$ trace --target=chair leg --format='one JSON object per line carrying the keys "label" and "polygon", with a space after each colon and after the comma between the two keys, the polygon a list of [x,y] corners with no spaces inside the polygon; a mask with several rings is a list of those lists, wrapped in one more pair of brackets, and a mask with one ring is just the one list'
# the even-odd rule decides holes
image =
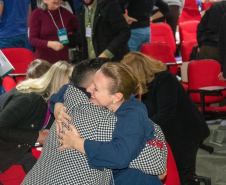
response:
{"label": "chair leg", "polygon": [[211,179],[207,177],[200,176],[194,175],[188,175],[186,178],[191,181],[200,182],[202,182],[206,185],[211,185]]}
{"label": "chair leg", "polygon": [[203,149],[204,150],[209,152],[209,154],[212,154],[214,152],[214,148],[210,146],[206,145],[202,143],[200,143],[199,148]]}

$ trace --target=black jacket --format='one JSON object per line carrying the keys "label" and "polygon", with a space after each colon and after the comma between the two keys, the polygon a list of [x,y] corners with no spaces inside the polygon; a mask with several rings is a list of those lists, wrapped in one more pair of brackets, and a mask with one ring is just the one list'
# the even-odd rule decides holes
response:
{"label": "black jacket", "polygon": [[[34,93],[19,93],[15,88],[2,96],[0,102],[1,106],[0,111],[0,173],[5,171],[11,166],[17,162],[24,154],[28,152],[38,139],[39,132],[42,128],[45,120],[48,106],[45,100],[41,96]],[[51,119],[46,129],[49,129],[52,123],[53,123],[53,119]]]}
{"label": "black jacket", "polygon": [[219,52],[221,66],[221,70],[223,73],[223,77],[226,78],[226,13],[221,20],[221,24],[219,32],[219,46],[218,44]]}
{"label": "black jacket", "polygon": [[209,135],[209,130],[205,121],[203,117],[196,106],[192,101],[183,87],[174,75],[173,75],[168,71],[164,71],[155,74],[155,78],[152,82],[148,84],[148,92],[142,96],[142,101],[146,106],[148,111],[148,115],[151,120],[160,126],[162,130],[165,135],[166,140],[169,144],[172,150],[174,156],[176,160],[178,159],[199,144],[200,140],[201,141]]}
{"label": "black jacket", "polygon": [[205,13],[197,27],[197,39],[199,47],[200,47],[203,45],[211,46],[213,47],[217,47],[218,45],[219,32],[220,24],[221,20],[223,16],[226,12],[226,1],[221,1],[223,2],[218,2],[213,4]]}
{"label": "black jacket", "polygon": [[[127,44],[131,34],[131,31],[123,15],[120,7],[117,0],[97,0],[97,7],[95,12],[93,28],[92,33],[93,44],[96,56],[97,57],[107,48],[114,56],[113,61],[120,61],[123,57],[125,55],[129,52],[129,48]],[[83,59],[88,59],[88,52],[87,41],[85,35],[85,10],[84,5],[79,14],[79,24],[82,42],[83,48]]]}

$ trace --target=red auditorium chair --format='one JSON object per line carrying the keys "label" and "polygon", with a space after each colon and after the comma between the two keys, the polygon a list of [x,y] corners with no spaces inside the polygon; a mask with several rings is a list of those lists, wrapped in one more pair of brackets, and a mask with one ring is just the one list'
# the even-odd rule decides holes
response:
{"label": "red auditorium chair", "polygon": [[194,21],[188,21],[180,23],[179,27],[180,41],[182,43],[184,41],[190,40],[197,39],[197,27],[200,21],[192,20]]}
{"label": "red auditorium chair", "polygon": [[194,40],[187,40],[182,42],[181,47],[181,52],[182,60],[183,62],[187,62],[190,61],[190,54],[194,46],[198,44],[196,39],[192,39]]}
{"label": "red auditorium chair", "polygon": [[162,180],[162,183],[165,185],[180,185],[180,182],[178,173],[174,158],[171,150],[167,142],[166,141],[167,151],[168,149],[167,164],[167,174],[165,178],[165,179]]}
{"label": "red auditorium chair", "polygon": [[[11,63],[15,69],[11,74],[14,75],[18,74],[15,78],[15,79],[17,83],[20,81],[25,79],[25,75],[28,65],[35,59],[33,54],[30,50],[23,48],[6,48],[8,49],[3,49],[1,50],[7,58]],[[22,76],[24,77],[21,77]]]}
{"label": "red auditorium chair", "polygon": [[219,102],[225,99],[226,95],[226,85],[224,81],[220,81],[218,78],[219,73],[221,72],[221,68],[220,64],[216,61],[212,60],[197,60],[195,61],[191,61],[188,66],[188,83],[190,95],[191,99],[196,103],[201,104],[201,108],[199,108],[204,116],[206,120],[211,120],[220,118],[225,119],[226,119],[226,106],[220,107],[210,106],[210,104]]}
{"label": "red auditorium chair", "polygon": [[201,19],[201,15],[197,5],[196,0],[185,0],[185,4],[180,17],[178,23],[180,23],[186,21],[196,20],[200,21]]}
{"label": "red auditorium chair", "polygon": [[151,30],[151,42],[164,42],[168,44],[173,53],[177,52],[176,51],[176,45],[174,37],[172,30],[168,24],[164,23],[158,23],[152,24],[152,23],[150,24]]}
{"label": "red auditorium chair", "polygon": [[[20,185],[25,177],[26,175],[21,165],[15,165],[11,166],[5,173],[0,174],[0,182],[4,185]],[[42,147],[37,147],[39,148],[33,148],[32,150],[33,156],[37,158],[38,159],[41,153]]]}
{"label": "red auditorium chair", "polygon": [[[180,185],[180,182],[178,173],[175,161],[171,150],[170,147],[166,141],[167,151],[168,149],[167,164],[167,174],[165,178],[165,179],[162,180],[163,185]],[[206,177],[194,175],[190,175],[186,178],[189,180],[195,182],[202,182],[206,185],[211,185],[211,179]]]}
{"label": "red auditorium chair", "polygon": [[217,2],[222,2],[220,1],[211,1],[213,2],[206,3],[202,3],[202,10],[204,11],[209,9],[211,5]]}
{"label": "red auditorium chair", "polygon": [[146,55],[161,61],[164,63],[166,63],[168,65],[172,64],[172,66],[169,66],[170,71],[174,74],[177,75],[178,71],[178,64],[177,66],[176,61],[173,53],[169,46],[165,43],[161,42],[154,42],[152,43],[144,44],[141,49],[141,52]]}
{"label": "red auditorium chair", "polygon": [[6,91],[7,92],[11,90],[16,86],[16,81],[15,83],[14,79],[10,78],[12,77],[7,76],[3,78],[2,84]]}

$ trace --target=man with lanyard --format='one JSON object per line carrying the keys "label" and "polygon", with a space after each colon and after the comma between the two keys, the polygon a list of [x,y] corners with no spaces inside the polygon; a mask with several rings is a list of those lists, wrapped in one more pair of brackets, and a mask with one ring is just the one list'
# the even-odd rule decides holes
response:
{"label": "man with lanyard", "polygon": [[117,0],[82,0],[84,5],[81,9],[79,15],[79,25],[80,29],[83,48],[83,59],[100,57],[111,58],[115,61],[120,61],[123,57],[123,56],[129,52],[129,49],[127,44],[131,34],[130,28],[124,18],[121,10]]}

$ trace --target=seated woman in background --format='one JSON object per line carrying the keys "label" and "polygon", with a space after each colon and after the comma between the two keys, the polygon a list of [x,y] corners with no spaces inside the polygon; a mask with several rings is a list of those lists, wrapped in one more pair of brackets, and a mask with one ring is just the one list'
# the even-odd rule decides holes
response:
{"label": "seated woman in background", "polygon": [[52,64],[45,60],[39,59],[35,59],[35,60],[31,62],[27,69],[26,76],[26,78],[39,78],[43,75],[51,68]]}
{"label": "seated woman in background", "polygon": [[131,52],[124,57],[121,63],[128,65],[133,71],[135,75],[139,79],[141,84],[147,84],[147,93],[142,95],[142,101],[147,107],[149,117],[152,121],[160,126],[163,131],[164,135],[172,150],[178,170],[181,183],[183,185],[186,180],[186,176],[195,174],[196,159],[196,155],[199,147],[199,143],[209,135],[209,130],[203,117],[196,106],[192,101],[183,87],[177,79],[171,72],[167,70],[165,65],[161,62],[147,56],[139,52]]}
{"label": "seated woman in background", "polygon": [[61,86],[69,82],[69,76],[71,73],[71,69],[68,63],[60,60],[59,62],[55,63],[46,74],[39,78],[33,79],[28,79],[20,83],[12,90],[2,96],[0,100],[0,169],[0,173],[3,173],[13,165],[22,165],[22,166],[26,174],[32,168],[36,161],[31,152],[31,148],[38,142],[42,145],[44,143],[49,131],[49,129],[54,119],[50,117],[48,106],[48,100],[51,95],[59,90]]}

